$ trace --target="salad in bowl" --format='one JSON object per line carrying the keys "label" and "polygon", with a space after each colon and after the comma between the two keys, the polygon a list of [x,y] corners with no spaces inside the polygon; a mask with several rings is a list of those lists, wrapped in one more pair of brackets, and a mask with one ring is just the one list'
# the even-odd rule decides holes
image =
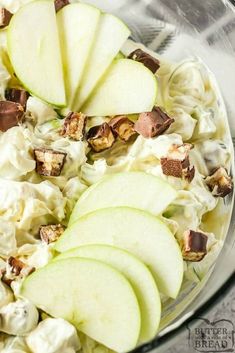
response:
{"label": "salad in bowl", "polygon": [[83,2],[63,0],[5,1],[1,0],[0,56],[0,292],[0,351],[6,353],[20,352],[33,353],[98,352],[102,351],[127,352],[155,338],[159,332],[169,325],[196,296],[208,278],[224,242],[231,214],[231,207],[227,202],[233,198],[233,150],[224,103],[214,76],[200,58],[189,57],[180,62],[174,62],[151,51],[142,44],[132,40],[130,30],[119,18]]}

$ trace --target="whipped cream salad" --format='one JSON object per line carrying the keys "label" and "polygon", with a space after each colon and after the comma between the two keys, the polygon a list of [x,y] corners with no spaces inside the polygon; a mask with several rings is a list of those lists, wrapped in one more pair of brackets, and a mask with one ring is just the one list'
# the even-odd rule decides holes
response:
{"label": "whipped cream salad", "polygon": [[[175,196],[158,215],[159,222],[173,234],[183,260],[183,283],[177,299],[172,299],[160,290],[162,310],[160,328],[164,328],[179,312],[177,305],[190,296],[192,301],[195,291],[208,276],[224,243],[229,222],[231,209],[229,202],[232,196],[233,184],[231,173],[233,166],[233,149],[224,104],[213,75],[200,58],[186,58],[181,62],[172,62],[128,38],[114,60],[138,62],[155,76],[158,87],[152,110],[121,114],[91,114],[97,107],[98,94],[88,108],[73,111],[70,107],[60,107],[48,103],[26,88],[14,70],[7,45],[8,26],[15,13],[30,0],[1,0],[0,59],[0,272],[0,351],[6,353],[20,352],[45,353],[79,352],[94,353],[116,350],[115,347],[86,334],[71,320],[52,315],[48,310],[44,310],[27,296],[22,296],[22,287],[25,281],[53,261],[58,252],[60,242],[71,225],[71,215],[77,202],[84,193],[92,193],[95,186],[112,176],[130,172],[147,174],[156,177],[174,189]],[[70,6],[68,1],[56,1],[57,13],[65,6]],[[145,203],[144,210],[150,209],[152,205]],[[172,307],[175,313],[173,318]]]}

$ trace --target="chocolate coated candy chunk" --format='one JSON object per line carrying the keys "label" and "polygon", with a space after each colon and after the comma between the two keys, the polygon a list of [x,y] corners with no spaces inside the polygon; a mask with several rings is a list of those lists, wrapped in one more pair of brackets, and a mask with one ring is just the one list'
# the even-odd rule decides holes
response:
{"label": "chocolate coated candy chunk", "polygon": [[201,261],[207,253],[207,246],[208,236],[203,233],[191,230],[189,230],[184,233],[184,242],[182,252],[184,260],[189,261],[198,262],[196,261]]}
{"label": "chocolate coated candy chunk", "polygon": [[29,266],[20,260],[12,256],[7,259],[7,263],[6,268],[2,270],[2,277],[1,279],[5,284],[10,285],[13,281],[17,279],[18,277],[23,278],[27,276],[32,273],[35,269],[34,267]]}
{"label": "chocolate coated candy chunk", "polygon": [[167,158],[161,158],[161,165],[163,173],[164,174],[168,176],[173,176],[177,178],[182,178],[183,176],[183,165],[182,167],[183,162],[180,160],[178,160],[170,159],[166,157]]}
{"label": "chocolate coated candy chunk", "polygon": [[56,12],[57,12],[63,8],[65,6],[71,3],[70,2],[69,0],[56,0],[54,1],[55,7]]}
{"label": "chocolate coated candy chunk", "polygon": [[36,162],[36,172],[41,175],[46,176],[58,176],[60,175],[65,162],[66,157],[66,153],[44,148],[38,148],[34,150],[34,155]]}
{"label": "chocolate coated candy chunk", "polygon": [[70,112],[65,119],[63,127],[61,131],[61,135],[63,136],[67,136],[74,140],[78,141],[83,139],[84,136],[87,119],[86,115],[81,113],[76,113]]}
{"label": "chocolate coated candy chunk", "polygon": [[155,58],[149,54],[140,49],[138,49],[134,51],[127,57],[131,59],[142,63],[150,70],[155,74],[160,67],[160,63],[158,59]]}
{"label": "chocolate coated candy chunk", "polygon": [[6,90],[5,96],[8,101],[10,101],[21,104],[25,111],[27,101],[29,96],[29,94],[26,90],[22,89],[11,88],[11,89]]}
{"label": "chocolate coated candy chunk", "polygon": [[57,224],[53,225],[45,225],[40,227],[39,233],[42,240],[43,241],[48,244],[54,242],[59,239],[59,238],[63,233],[65,229],[64,228],[61,224]]}
{"label": "chocolate coated candy chunk", "polygon": [[102,125],[95,126],[91,128],[88,132],[87,136],[87,140],[92,149],[96,152],[100,152],[112,146],[115,140],[114,136],[111,130],[111,129],[107,123],[103,123]]}
{"label": "chocolate coated candy chunk", "polygon": [[211,191],[212,191],[213,196],[220,197],[224,197],[231,193],[233,189],[233,185],[232,178],[228,175],[227,171],[224,167],[220,167],[215,170],[214,170],[212,174],[205,179],[206,183]]}
{"label": "chocolate coated candy chunk", "polygon": [[6,101],[0,101],[0,130],[4,132],[13,127],[18,125],[22,120],[24,115],[24,111],[23,106],[19,104],[14,102]]}
{"label": "chocolate coated candy chunk", "polygon": [[146,138],[150,138],[158,136],[165,132],[174,121],[175,120],[171,118],[159,107],[154,107],[152,111],[153,112],[149,112],[141,113],[134,127],[135,131],[141,135]]}
{"label": "chocolate coated candy chunk", "polygon": [[9,25],[9,23],[13,15],[13,14],[6,9],[1,7],[0,8],[0,28],[3,28]]}
{"label": "chocolate coated candy chunk", "polygon": [[171,176],[184,179],[190,182],[193,180],[195,174],[195,170],[194,166],[190,167],[189,154],[189,150],[194,146],[190,144],[184,144],[182,145],[172,145],[171,149],[169,151],[167,156],[161,158],[161,165],[163,173],[164,174],[168,176]]}
{"label": "chocolate coated candy chunk", "polygon": [[134,129],[134,124],[127,116],[123,115],[121,116],[117,116],[113,118],[109,121],[109,125],[111,128],[114,134],[118,135],[120,139],[121,139],[126,142],[132,137],[130,136],[136,135],[136,131]]}

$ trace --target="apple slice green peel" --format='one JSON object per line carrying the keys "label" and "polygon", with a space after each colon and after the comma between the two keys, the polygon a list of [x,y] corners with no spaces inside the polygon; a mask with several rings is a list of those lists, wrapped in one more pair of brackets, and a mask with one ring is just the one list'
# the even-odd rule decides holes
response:
{"label": "apple slice green peel", "polygon": [[79,85],[92,47],[95,41],[95,36],[100,18],[100,10],[90,5],[79,3],[73,3],[62,8],[57,14],[57,21],[60,40],[62,57],[63,63],[65,84],[67,97],[67,104],[70,109],[72,108],[72,103],[74,99],[76,91]]}
{"label": "apple slice green peel", "polygon": [[7,44],[9,56],[16,75],[26,89],[34,95],[51,104],[57,106],[65,106],[66,102],[60,46],[57,28],[55,10],[53,1],[34,1],[22,7],[12,18],[7,31]]}
{"label": "apple slice green peel", "polygon": [[141,328],[139,340],[140,343],[146,342],[154,338],[157,333],[161,315],[161,305],[159,293],[153,277],[151,273],[145,265],[134,256],[128,252],[112,246],[102,245],[88,245],[79,247],[63,253],[55,258],[54,261],[56,261],[67,258],[79,257],[95,259],[103,262],[111,266],[123,274],[131,284],[137,297],[139,303],[141,315]]}
{"label": "apple slice green peel", "polygon": [[95,244],[103,244],[115,246],[125,250],[131,253],[141,260],[151,271],[155,279],[159,291],[168,296],[174,298],[178,295],[181,285],[183,277],[183,260],[180,248],[175,238],[166,225],[156,217],[146,212],[139,210],[126,207],[110,207],[112,208],[98,210],[86,215],[66,229],[62,236],[55,244],[55,249],[59,252],[64,252],[68,250],[82,245]]}
{"label": "apple slice green peel", "polygon": [[86,334],[93,339],[118,352],[125,352],[135,348],[138,341],[141,321],[138,302],[132,287],[125,277],[113,268],[101,262],[94,260],[82,258],[72,258],[53,262],[35,272],[24,280],[21,290],[21,296],[26,297],[38,307],[53,317],[60,317],[70,322],[80,331]]}
{"label": "apple slice green peel", "polygon": [[82,111],[89,116],[108,116],[126,114],[132,114],[151,111],[156,102],[157,94],[157,80],[154,74],[147,68],[143,64],[130,59],[122,59],[118,60],[114,60],[112,64],[98,85],[94,90],[91,96],[82,108]]}
{"label": "apple slice green peel", "polygon": [[70,218],[70,225],[80,217],[88,213],[99,209],[111,207],[124,206],[140,209],[150,212],[154,215],[158,215],[162,213],[172,201],[176,198],[177,194],[176,190],[168,183],[157,177],[143,172],[124,172],[104,177],[102,180],[88,188],[78,201],[74,209]]}
{"label": "apple slice green peel", "polygon": [[130,31],[126,25],[118,18],[111,14],[103,13],[100,18],[99,24],[97,30],[95,41],[90,54],[89,59],[86,65],[80,86],[78,88],[73,107],[74,111],[79,111],[101,78],[109,67],[113,60],[116,56],[126,40],[130,36]]}

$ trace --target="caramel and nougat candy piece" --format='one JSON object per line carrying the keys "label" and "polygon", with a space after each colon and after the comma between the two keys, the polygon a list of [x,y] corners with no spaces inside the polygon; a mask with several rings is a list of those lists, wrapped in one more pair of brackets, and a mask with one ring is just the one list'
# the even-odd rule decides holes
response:
{"label": "caramel and nougat candy piece", "polygon": [[146,138],[152,138],[160,135],[164,133],[170,126],[174,121],[174,119],[170,117],[159,107],[155,106],[151,112],[145,112],[140,114],[138,119],[134,126],[135,131],[141,135]]}
{"label": "caramel and nougat candy piece", "polygon": [[18,278],[22,278],[26,277],[30,274],[35,271],[34,267],[29,266],[20,260],[12,256],[7,259],[7,262],[6,267],[2,272],[2,281],[8,285],[9,285],[15,280]]}
{"label": "caramel and nougat candy piece", "polygon": [[36,171],[39,175],[48,176],[55,176],[55,177],[60,175],[65,162],[65,161],[67,154],[63,152],[57,151],[51,149],[41,148],[37,148],[35,149],[34,150],[34,156],[36,163]]}
{"label": "caramel and nougat candy piece", "polygon": [[18,124],[22,122],[24,115],[24,109],[22,105],[21,104],[9,101],[0,101],[0,131],[4,132],[13,127],[18,125]]}
{"label": "caramel and nougat candy piece", "polygon": [[134,129],[134,124],[127,116],[123,115],[119,116],[117,116],[112,118],[109,122],[109,126],[110,126],[114,135],[116,135],[122,140],[126,142],[134,135],[136,135],[136,131]]}
{"label": "caramel and nougat candy piece", "polygon": [[68,0],[55,0],[54,3],[56,12],[57,12],[67,5],[71,4],[70,3],[70,1]]}
{"label": "caramel and nougat candy piece", "polygon": [[87,120],[87,116],[85,114],[70,112],[65,118],[63,126],[61,131],[61,135],[65,137],[67,136],[76,141],[79,141],[83,139],[85,133],[85,129]]}
{"label": "caramel and nougat candy piece", "polygon": [[24,109],[25,111],[26,107],[27,101],[30,95],[29,94],[26,90],[22,89],[12,88],[8,89],[7,89],[5,93],[5,98],[9,101],[17,103],[19,103]]}
{"label": "caramel and nougat candy piece", "polygon": [[154,74],[155,74],[160,67],[160,63],[159,60],[149,54],[145,52],[141,49],[136,49],[136,50],[129,54],[128,58],[142,63],[143,64]]}
{"label": "caramel and nougat candy piece", "polygon": [[204,258],[207,253],[207,243],[208,239],[207,235],[199,231],[187,230],[184,234],[184,236],[182,250],[183,259],[187,261],[196,262],[200,261]]}
{"label": "caramel and nougat candy piece", "polygon": [[113,143],[115,142],[115,138],[112,131],[110,127],[107,123],[103,123],[103,124],[90,128],[90,129],[87,134],[87,140],[92,149],[96,152],[100,152],[109,148],[112,147]]}
{"label": "caramel and nougat candy piece", "polygon": [[186,180],[190,183],[192,181],[195,175],[195,168],[190,166],[189,154],[189,150],[193,148],[193,145],[189,144],[185,144],[179,145],[173,144],[166,157],[162,157],[160,161],[163,173],[164,174],[168,176],[172,176],[177,178],[181,178]]}
{"label": "caramel and nougat candy piece", "polygon": [[227,170],[223,167],[222,166],[214,170],[210,175],[206,177],[205,181],[207,185],[211,191],[213,196],[220,197],[224,197],[231,193],[233,189],[233,185],[232,178],[228,175]]}
{"label": "caramel and nougat candy piece", "polygon": [[49,244],[58,240],[59,238],[63,233],[65,229],[61,224],[55,224],[51,225],[44,225],[40,227],[39,232],[41,240],[48,244]]}
{"label": "caramel and nougat candy piece", "polygon": [[11,19],[13,15],[13,14],[6,9],[7,8],[0,7],[0,28],[3,28],[9,25]]}

